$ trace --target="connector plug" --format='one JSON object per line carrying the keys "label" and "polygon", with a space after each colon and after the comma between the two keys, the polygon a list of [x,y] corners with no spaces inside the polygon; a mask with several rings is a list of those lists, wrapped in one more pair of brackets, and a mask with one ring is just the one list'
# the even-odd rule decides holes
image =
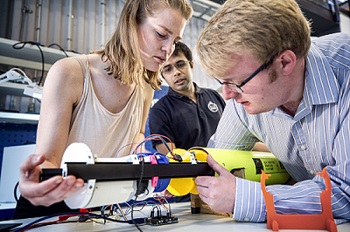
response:
{"label": "connector plug", "polygon": [[32,86],[28,85],[29,86],[25,86],[25,88],[23,94],[31,97],[36,98],[40,100],[42,99],[42,87],[36,85]]}

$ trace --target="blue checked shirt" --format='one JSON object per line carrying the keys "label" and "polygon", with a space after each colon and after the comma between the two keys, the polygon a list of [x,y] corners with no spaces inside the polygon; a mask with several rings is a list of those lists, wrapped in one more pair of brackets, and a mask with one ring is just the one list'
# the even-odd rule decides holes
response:
{"label": "blue checked shirt", "polygon": [[[216,132],[209,141],[208,146],[225,149],[252,150],[255,142],[260,141],[264,142],[273,154],[281,161],[292,178],[298,182],[294,185],[273,185],[267,186],[267,191],[274,195],[275,209],[277,213],[317,214],[321,213],[320,193],[325,189],[324,179],[316,174],[326,167],[332,183],[332,206],[334,218],[340,219],[336,222],[343,222],[350,219],[350,107],[350,34],[338,33],[318,38],[314,38],[306,60],[305,85],[304,96],[294,117],[290,116],[278,108],[271,111],[255,115],[248,115],[242,106],[231,99],[227,104]],[[261,222],[266,220],[266,208],[260,185],[260,183],[237,178],[236,187],[237,191],[233,217],[239,221],[246,221]]]}

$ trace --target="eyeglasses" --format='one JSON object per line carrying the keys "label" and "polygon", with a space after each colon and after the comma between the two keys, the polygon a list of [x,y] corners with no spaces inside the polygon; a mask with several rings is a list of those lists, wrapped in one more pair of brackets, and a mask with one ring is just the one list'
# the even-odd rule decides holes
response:
{"label": "eyeglasses", "polygon": [[265,63],[259,67],[256,71],[247,78],[239,85],[229,82],[223,81],[225,82],[220,81],[219,79],[215,78],[221,85],[225,85],[229,87],[231,90],[239,93],[243,93],[244,92],[242,88],[245,85],[251,80],[260,72],[265,69],[271,64],[272,64],[273,60],[272,58],[269,62]]}
{"label": "eyeglasses", "polygon": [[169,76],[174,73],[175,68],[179,70],[184,70],[187,66],[187,64],[191,61],[185,60],[180,60],[176,62],[175,65],[170,64],[163,67],[163,69],[161,71],[161,75],[164,76]]}

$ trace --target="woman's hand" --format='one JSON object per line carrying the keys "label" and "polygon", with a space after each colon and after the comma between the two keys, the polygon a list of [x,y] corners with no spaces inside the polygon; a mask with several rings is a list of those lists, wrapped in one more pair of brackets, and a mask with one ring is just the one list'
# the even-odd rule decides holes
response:
{"label": "woman's hand", "polygon": [[55,176],[46,180],[42,182],[39,182],[40,175],[41,171],[40,165],[44,163],[46,156],[44,155],[37,155],[33,154],[28,157],[22,164],[20,168],[20,172],[19,189],[23,197],[29,200],[32,204],[36,206],[40,205],[45,206],[49,206],[55,203],[62,201],[72,193],[80,189],[84,186],[84,182],[82,179],[78,179],[73,176],[64,177],[60,176]]}

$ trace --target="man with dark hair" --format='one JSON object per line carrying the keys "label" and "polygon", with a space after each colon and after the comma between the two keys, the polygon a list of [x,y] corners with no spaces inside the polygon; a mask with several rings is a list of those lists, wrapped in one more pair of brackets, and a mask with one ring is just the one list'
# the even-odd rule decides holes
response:
{"label": "man with dark hair", "polygon": [[[188,149],[194,146],[206,146],[210,137],[215,131],[225,106],[225,102],[216,90],[204,88],[200,88],[192,79],[194,64],[191,49],[183,43],[178,42],[172,55],[162,67],[161,72],[162,76],[169,86],[168,93],[157,102],[150,110],[149,122],[151,134],[160,134],[166,136],[172,141],[167,144],[171,148],[177,148]],[[154,148],[159,152],[166,155],[169,151],[165,144],[158,140],[152,142]]]}

